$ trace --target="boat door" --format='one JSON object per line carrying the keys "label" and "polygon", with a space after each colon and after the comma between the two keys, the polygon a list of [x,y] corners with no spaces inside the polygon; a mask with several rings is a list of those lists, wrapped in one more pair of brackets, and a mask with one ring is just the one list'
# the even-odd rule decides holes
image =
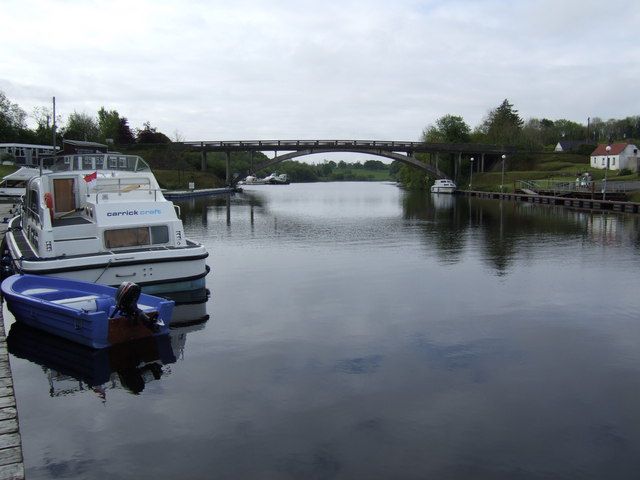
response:
{"label": "boat door", "polygon": [[74,183],[75,184],[74,178],[60,178],[53,180],[54,199],[55,199],[54,203],[55,213],[66,213],[76,209],[76,203]]}

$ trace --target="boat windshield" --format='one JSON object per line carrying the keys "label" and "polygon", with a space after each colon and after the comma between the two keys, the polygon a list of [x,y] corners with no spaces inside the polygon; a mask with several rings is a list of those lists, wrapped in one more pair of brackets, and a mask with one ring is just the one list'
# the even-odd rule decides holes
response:
{"label": "boat windshield", "polygon": [[149,165],[139,156],[107,153],[108,154],[97,154],[67,155],[56,159],[51,169],[55,171],[86,170],[96,171],[97,170],[114,170],[135,172],[142,171],[150,171]]}

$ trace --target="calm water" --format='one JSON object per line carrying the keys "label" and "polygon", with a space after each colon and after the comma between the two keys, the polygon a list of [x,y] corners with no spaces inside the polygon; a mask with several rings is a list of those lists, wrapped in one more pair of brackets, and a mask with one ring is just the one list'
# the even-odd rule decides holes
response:
{"label": "calm water", "polygon": [[591,214],[555,208],[407,193],[389,184],[341,183],[255,187],[230,199],[218,198],[180,204],[189,236],[208,245],[210,256],[208,323],[172,331],[171,341],[93,354],[12,327],[11,355],[28,478],[52,478],[435,479],[637,478],[640,467],[640,307],[638,275],[640,264],[640,219],[635,216]]}

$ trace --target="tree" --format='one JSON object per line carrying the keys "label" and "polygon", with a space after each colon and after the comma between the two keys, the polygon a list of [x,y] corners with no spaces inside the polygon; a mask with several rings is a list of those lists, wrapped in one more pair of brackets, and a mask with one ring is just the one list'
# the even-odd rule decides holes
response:
{"label": "tree", "polygon": [[158,132],[156,128],[151,127],[151,123],[147,121],[143,125],[144,128],[137,131],[137,135],[136,139],[137,143],[142,144],[167,144],[172,142],[164,133]]}
{"label": "tree", "polygon": [[69,117],[63,131],[63,137],[67,139],[86,141],[92,141],[97,142],[101,140],[100,128],[95,119],[86,113],[79,113],[74,111]]}
{"label": "tree", "polygon": [[25,111],[19,107],[19,105],[11,102],[1,90],[0,93],[0,141],[16,141],[20,136],[22,131],[26,129],[26,121],[27,115]]}
{"label": "tree", "polygon": [[121,117],[119,120],[118,133],[116,139],[116,143],[121,144],[131,144],[135,143],[136,139],[128,124],[128,119],[125,117]]}
{"label": "tree", "polygon": [[464,121],[463,117],[447,114],[436,121],[435,125],[430,125],[423,131],[422,138],[424,142],[439,143],[465,143],[469,142],[470,136],[470,127]]}
{"label": "tree", "polygon": [[118,136],[120,125],[120,118],[119,113],[115,110],[108,111],[103,107],[101,107],[98,112],[98,125],[100,132],[101,140],[105,141],[110,138],[114,143],[118,143]]}
{"label": "tree", "polygon": [[518,111],[513,108],[513,104],[509,103],[506,98],[498,107],[490,111],[480,128],[489,143],[515,145],[519,143],[522,130],[524,123],[523,119],[518,115]]}

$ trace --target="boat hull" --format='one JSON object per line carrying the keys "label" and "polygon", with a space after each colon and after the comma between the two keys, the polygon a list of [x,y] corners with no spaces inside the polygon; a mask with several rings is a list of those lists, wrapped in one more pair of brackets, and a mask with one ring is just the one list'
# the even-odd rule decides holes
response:
{"label": "boat hull", "polygon": [[[171,301],[141,293],[138,305],[145,313],[158,312],[157,330],[152,329],[141,323],[119,316],[111,317],[115,309],[115,288],[96,284],[51,277],[28,275],[13,275],[3,281],[1,287],[9,309],[15,317],[16,321],[92,348],[103,348],[141,338],[167,334],[174,305]],[[95,311],[87,306],[95,301]]]}
{"label": "boat hull", "polygon": [[432,186],[431,189],[431,193],[436,193],[453,194],[457,188],[453,187],[440,187]]}
{"label": "boat hull", "polygon": [[5,237],[7,250],[10,258],[11,270],[15,273],[52,276],[111,286],[117,286],[124,281],[133,281],[142,287],[145,293],[161,295],[165,293],[187,292],[205,288],[205,278],[209,271],[206,261],[208,254],[204,246],[192,243],[182,248],[154,248],[80,255],[68,255],[51,258],[38,257],[25,238],[23,230],[19,228],[19,217],[12,219]]}

